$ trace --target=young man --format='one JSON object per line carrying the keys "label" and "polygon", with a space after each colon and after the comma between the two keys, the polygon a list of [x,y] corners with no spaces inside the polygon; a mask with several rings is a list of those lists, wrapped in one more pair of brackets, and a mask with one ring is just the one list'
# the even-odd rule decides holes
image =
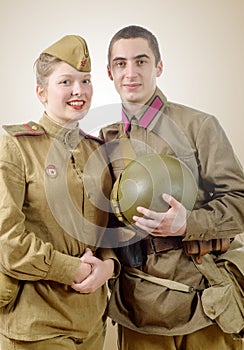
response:
{"label": "young man", "polygon": [[[149,236],[125,248],[119,249],[125,265],[112,293],[109,308],[109,315],[119,326],[119,349],[134,350],[213,349],[243,349],[243,342],[222,331],[218,325],[205,315],[200,300],[200,292],[205,286],[205,280],[183,248],[183,243],[187,241],[199,248],[194,252],[200,256],[208,251],[202,248],[202,242],[225,242],[225,239],[231,239],[243,231],[244,204],[244,178],[242,169],[223,130],[215,117],[182,105],[169,102],[157,86],[155,81],[162,74],[163,66],[157,41],[154,35],[144,28],[136,26],[128,26],[116,33],[110,42],[108,54],[108,74],[121,98],[123,107],[122,122],[107,126],[100,133],[106,142],[115,177],[118,178],[125,167],[128,159],[148,153],[166,154],[179,158],[189,166],[198,182],[198,194],[194,208],[189,214],[182,204],[168,194],[163,194],[163,200],[169,204],[168,212],[157,212],[138,206],[138,214],[133,217],[135,225],[124,227],[125,232],[132,229],[138,232],[146,232]],[[161,286],[159,280],[178,282],[195,287],[190,293]],[[209,251],[216,250],[211,246]]]}

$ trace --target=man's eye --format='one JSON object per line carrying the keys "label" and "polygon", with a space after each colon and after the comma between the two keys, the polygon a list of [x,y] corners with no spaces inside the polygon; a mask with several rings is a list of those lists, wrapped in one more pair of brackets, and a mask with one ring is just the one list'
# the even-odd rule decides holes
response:
{"label": "man's eye", "polygon": [[125,66],[125,62],[118,62],[120,61],[116,62],[116,66],[120,68],[126,67]]}
{"label": "man's eye", "polygon": [[140,65],[144,65],[145,63],[145,61],[144,60],[141,60],[137,61],[137,64]]}

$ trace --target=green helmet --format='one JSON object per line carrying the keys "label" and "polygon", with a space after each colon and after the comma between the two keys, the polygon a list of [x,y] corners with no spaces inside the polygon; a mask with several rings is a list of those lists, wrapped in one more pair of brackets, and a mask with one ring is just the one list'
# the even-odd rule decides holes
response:
{"label": "green helmet", "polygon": [[131,161],[120,175],[114,184],[111,196],[111,204],[114,212],[118,219],[126,224],[134,224],[133,215],[142,216],[136,209],[139,205],[158,212],[164,212],[168,210],[169,206],[162,198],[162,194],[166,193],[172,196],[178,201],[182,203],[187,210],[192,210],[194,206],[197,194],[198,187],[191,171],[183,162],[178,159],[168,155],[150,154],[146,154]]}

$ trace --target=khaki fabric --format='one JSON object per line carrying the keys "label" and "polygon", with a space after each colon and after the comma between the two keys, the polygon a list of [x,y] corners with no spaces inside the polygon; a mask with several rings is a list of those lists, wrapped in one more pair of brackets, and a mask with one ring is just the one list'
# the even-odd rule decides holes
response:
{"label": "khaki fabric", "polygon": [[[128,273],[126,267],[124,267],[114,286],[109,303],[109,315],[112,319],[130,329],[146,334],[182,335],[190,333],[209,325],[212,324],[211,319],[207,318],[203,310],[199,292],[195,290],[189,293],[169,289],[135,276]],[[190,257],[187,257],[182,249],[175,251],[171,251],[155,256],[152,254],[148,256],[146,263],[141,269],[149,275],[160,277],[192,286],[200,291],[205,288],[205,281],[195,266]]]}
{"label": "khaki fabric", "polygon": [[[93,293],[87,294],[77,293],[70,287],[86,247],[90,247],[100,257],[104,259],[115,257],[111,249],[96,249],[92,246],[98,246],[108,221],[107,209],[109,194],[111,190],[111,179],[104,154],[98,150],[101,143],[82,134],[78,127],[72,130],[63,128],[53,122],[44,114],[38,126],[46,132],[38,132],[37,136],[26,136],[22,131],[18,137],[12,136],[17,128],[7,127],[9,135],[2,135],[0,139],[0,244],[1,248],[0,267],[2,272],[21,281],[19,291],[14,301],[5,307],[0,308],[0,332],[7,337],[18,340],[34,341],[51,338],[63,334],[83,339],[90,333],[95,323],[103,317],[107,302],[107,287],[103,286]],[[94,161],[86,168],[91,154]],[[98,202],[103,206],[97,207]],[[102,172],[97,170],[103,168]]]}
{"label": "khaki fabric", "polygon": [[14,299],[15,299],[19,289],[19,284],[18,280],[4,274],[0,272],[0,308],[14,301]]}
{"label": "khaki fabric", "polygon": [[[181,105],[169,102],[158,88],[148,103],[149,106],[155,98],[159,98],[163,103],[161,108],[146,129],[134,124],[126,131],[123,123],[117,123],[101,129],[101,136],[106,142],[107,152],[112,164],[114,174],[117,179],[125,167],[124,158],[127,158],[120,146],[120,141],[128,137],[137,156],[153,152],[175,156],[185,162],[191,169],[198,182],[198,192],[195,205],[187,220],[187,231],[183,241],[205,240],[234,237],[244,231],[244,174],[224,131],[215,117],[197,110]],[[139,268],[149,275],[178,282],[195,287],[195,293],[186,293],[170,290],[136,277],[129,276],[124,269],[114,288],[109,305],[109,315],[115,322],[133,330],[145,334],[178,335],[189,334],[210,325],[213,321],[204,314],[199,294],[207,285],[207,281],[195,266],[191,258],[186,256],[183,249],[169,251],[155,255],[148,255],[144,264]],[[142,111],[138,119],[144,116]],[[126,230],[134,228],[128,226]]]}
{"label": "khaki fabric", "polygon": [[0,335],[0,349],[3,350],[102,350],[104,342],[105,336],[106,327],[102,320],[99,321],[94,330],[92,330],[86,339],[81,339],[62,335],[60,336],[45,340],[38,341],[32,342],[27,342],[12,340]]}
{"label": "khaki fabric", "polygon": [[54,56],[67,63],[79,71],[84,72],[91,72],[91,62],[87,44],[84,38],[76,35],[66,35],[46,49],[41,53],[45,53]]}
{"label": "khaki fabric", "polygon": [[[244,175],[243,170],[223,129],[215,117],[200,111],[168,101],[158,88],[148,103],[148,106],[157,95],[163,102],[163,106],[146,129],[142,127],[132,124],[130,129],[127,133],[122,122],[110,125],[101,130],[100,135],[107,144],[107,152],[112,164],[116,179],[125,168],[124,151],[120,145],[124,138],[129,138],[137,156],[154,152],[174,156],[185,162],[198,180],[198,193],[194,209],[189,216],[187,222],[187,232],[184,240],[206,240],[216,238],[233,237],[244,232]],[[183,133],[184,137],[182,141],[179,135]],[[181,144],[186,137],[186,145]],[[208,205],[203,205],[206,201],[210,201]],[[234,197],[229,193],[235,193]],[[132,158],[130,153],[128,158]]]}
{"label": "khaki fabric", "polygon": [[223,333],[217,325],[213,325],[188,335],[182,336],[166,336],[142,334],[123,327],[119,327],[119,350],[189,350],[244,350],[244,340],[238,339],[234,339],[231,335]]}
{"label": "khaki fabric", "polygon": [[244,329],[244,244],[237,239],[232,242],[228,251],[216,257],[209,254],[203,256],[202,264],[196,264],[196,266],[201,273],[207,278],[209,286],[203,292],[201,298],[205,314],[210,318],[214,320],[224,332],[232,334],[243,333]]}

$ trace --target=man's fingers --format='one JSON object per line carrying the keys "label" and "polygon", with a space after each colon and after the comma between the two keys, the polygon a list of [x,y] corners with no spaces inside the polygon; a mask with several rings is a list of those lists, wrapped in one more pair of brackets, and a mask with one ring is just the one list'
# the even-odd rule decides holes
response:
{"label": "man's fingers", "polygon": [[[143,207],[139,207],[141,206],[137,207],[137,211],[145,216],[146,218],[156,220],[163,219],[161,218],[162,214],[163,213],[156,212]],[[133,219],[136,218],[140,218],[138,219],[142,218],[138,216],[134,216]]]}

